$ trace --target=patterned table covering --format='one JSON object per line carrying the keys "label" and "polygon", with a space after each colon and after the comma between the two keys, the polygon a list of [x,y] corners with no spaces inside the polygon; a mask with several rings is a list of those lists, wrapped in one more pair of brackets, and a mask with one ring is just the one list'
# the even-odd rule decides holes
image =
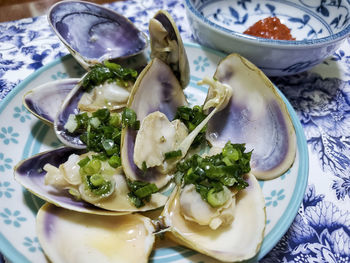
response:
{"label": "patterned table covering", "polygon": [[[275,248],[260,261],[264,263],[283,262],[350,262],[350,80],[350,39],[348,38],[334,54],[320,65],[307,72],[293,76],[272,78],[273,82],[278,86],[292,104],[300,119],[307,140],[309,153],[309,180],[304,198],[294,222]],[[0,100],[7,96],[9,92],[34,71],[54,60],[67,54],[67,50],[50,29],[45,15],[11,22],[0,23]],[[193,41],[182,1],[174,0],[135,0],[108,4],[109,7],[125,15],[147,34],[148,20],[160,9],[168,10],[176,21],[184,41],[189,42]],[[0,199],[10,198],[12,193],[1,173],[12,165],[1,150],[0,141]],[[4,137],[5,130],[1,129],[0,134],[0,139]]]}

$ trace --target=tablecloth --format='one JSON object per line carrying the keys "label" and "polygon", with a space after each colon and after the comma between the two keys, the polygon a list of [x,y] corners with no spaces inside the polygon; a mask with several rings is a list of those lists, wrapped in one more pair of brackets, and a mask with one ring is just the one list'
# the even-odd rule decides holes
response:
{"label": "tablecloth", "polygon": [[[332,56],[321,64],[309,71],[293,76],[271,78],[273,83],[278,86],[291,103],[297,113],[303,128],[307,140],[309,155],[309,180],[305,195],[297,215],[294,221],[287,232],[276,246],[260,261],[264,263],[283,262],[350,262],[350,80],[350,39],[348,38]],[[8,96],[12,89],[32,73],[55,59],[68,53],[49,26],[45,15],[11,22],[0,23],[0,100]],[[172,0],[137,0],[111,3],[107,6],[125,15],[142,30],[147,33],[149,19],[160,9],[168,10],[173,17],[185,42],[194,42],[188,22],[186,18],[184,5],[182,1]],[[6,138],[7,129],[0,127],[0,199],[10,198],[13,193],[2,173],[14,165],[1,149],[1,145]],[[0,211],[0,220],[6,220],[6,211]]]}

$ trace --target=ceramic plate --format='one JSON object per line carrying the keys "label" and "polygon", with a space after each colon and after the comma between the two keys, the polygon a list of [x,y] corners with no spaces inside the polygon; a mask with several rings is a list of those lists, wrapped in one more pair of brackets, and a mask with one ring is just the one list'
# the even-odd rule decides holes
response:
{"label": "ceramic plate", "polygon": [[[38,70],[14,89],[0,104],[0,230],[0,249],[8,259],[14,262],[47,262],[36,236],[35,225],[35,216],[43,201],[22,188],[13,178],[13,167],[21,160],[40,152],[60,146],[60,142],[56,138],[52,129],[31,115],[22,104],[22,96],[29,90],[49,81],[71,77],[81,76],[84,72],[74,59],[69,54]],[[260,251],[257,257],[260,259],[272,249],[288,229],[296,214],[302,200],[307,183],[308,173],[308,159],[307,146],[302,129],[297,116],[292,107],[285,97],[281,94],[289,110],[297,135],[297,152],[296,159],[292,167],[282,176],[276,179],[260,183],[265,197],[266,203],[267,220],[264,240]],[[194,44],[185,44],[189,59],[191,72],[191,80],[190,85],[185,91],[188,100],[193,104],[202,104],[206,95],[206,88],[196,86],[196,82],[205,76],[213,76],[218,62],[223,58],[222,54]],[[153,263],[181,260],[179,262],[213,262],[213,260],[193,251],[164,240],[156,247],[150,258]]]}

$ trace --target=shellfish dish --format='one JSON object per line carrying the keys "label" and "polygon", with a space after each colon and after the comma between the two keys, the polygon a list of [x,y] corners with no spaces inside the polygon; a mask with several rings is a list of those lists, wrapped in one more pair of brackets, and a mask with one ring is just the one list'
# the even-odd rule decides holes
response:
{"label": "shellfish dish", "polygon": [[40,208],[36,218],[36,231],[41,246],[48,259],[53,262],[148,262],[155,245],[167,239],[221,262],[238,262],[254,258],[260,250],[266,225],[265,199],[259,181],[271,180],[283,175],[294,164],[297,148],[296,133],[285,103],[270,80],[253,64],[238,54],[229,54],[218,63],[214,74],[198,80],[196,84],[207,91],[203,103],[191,106],[186,91],[190,81],[190,69],[185,47],[175,22],[167,11],[159,10],[149,22],[149,36],[137,29],[127,18],[102,6],[82,1],[64,1],[56,4],[49,10],[48,19],[51,27],[76,60],[87,72],[80,78],[58,80],[46,83],[31,90],[24,95],[23,104],[31,113],[50,127],[64,146],[37,154],[18,163],[14,172],[15,180],[30,192],[47,202]]}

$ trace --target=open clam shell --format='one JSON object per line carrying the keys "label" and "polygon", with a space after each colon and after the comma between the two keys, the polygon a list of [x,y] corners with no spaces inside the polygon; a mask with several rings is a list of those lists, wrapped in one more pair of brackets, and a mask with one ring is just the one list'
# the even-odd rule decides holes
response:
{"label": "open clam shell", "polygon": [[44,122],[49,125],[53,125],[54,120],[60,108],[62,103],[65,99],[68,94],[78,83],[79,79],[74,78],[68,79],[58,80],[46,83],[35,88],[27,92],[23,97],[23,104],[31,113]]}
{"label": "open clam shell", "polygon": [[122,15],[100,5],[81,1],[61,1],[51,7],[48,14],[48,19],[49,23],[57,35],[77,61],[87,70],[92,66],[105,60],[109,60],[124,57],[132,56],[141,53],[148,46],[148,41],[146,35],[136,28],[131,21]]}
{"label": "open clam shell", "polygon": [[199,252],[224,262],[236,262],[249,259],[255,256],[259,250],[264,237],[265,221],[265,200],[258,182],[252,174],[248,174],[243,177],[250,185],[246,188],[239,191],[235,196],[235,205],[234,218],[231,224],[214,230],[207,226],[202,226],[194,222],[186,220],[181,213],[180,196],[181,187],[178,187],[171,195],[164,209],[162,214],[164,222],[170,229],[165,234],[175,242],[193,249]]}
{"label": "open clam shell", "polygon": [[82,79],[77,84],[70,92],[63,101],[60,106],[56,113],[54,120],[54,129],[57,136],[60,141],[65,145],[73,148],[80,149],[85,149],[86,145],[80,140],[79,135],[72,134],[67,131],[64,127],[68,120],[70,114],[79,114],[78,104],[80,100],[84,93],[82,90]]}
{"label": "open clam shell", "polygon": [[190,77],[190,73],[188,60],[186,52],[180,34],[176,25],[173,19],[168,12],[164,10],[159,10],[155,15],[149,22],[149,27],[151,50],[151,58],[157,57],[170,66],[181,85],[183,89],[188,85]]}
{"label": "open clam shell", "polygon": [[[140,122],[149,114],[156,111],[159,111],[164,114],[170,121],[174,118],[178,107],[187,104],[186,98],[178,81],[169,66],[155,57],[141,73],[136,82],[132,90],[127,106],[135,111],[137,117]],[[137,131],[130,128],[124,128],[122,132],[121,146],[121,153],[122,165],[126,176],[132,180],[139,180],[157,184],[158,189],[163,186],[171,179],[171,176],[163,174],[155,168],[150,168],[145,172],[138,168],[133,161],[135,142]]]}
{"label": "open clam shell", "polygon": [[151,252],[155,239],[153,234],[154,228],[150,219],[146,217],[136,214],[116,216],[88,215],[60,208],[46,203],[39,211],[37,215],[36,224],[37,233],[39,241],[45,253],[52,262],[72,263],[85,262],[115,262],[146,263]]}
{"label": "open clam shell", "polygon": [[67,161],[69,156],[72,154],[84,154],[86,150],[64,147],[41,153],[25,160],[16,165],[14,175],[16,181],[17,181],[30,192],[48,202],[67,209],[84,213],[107,215],[117,215],[126,214],[138,211],[145,211],[154,209],[162,206],[166,203],[167,197],[159,193],[152,195],[151,200],[144,206],[140,208],[137,208],[127,199],[128,189],[124,180],[119,177],[116,181],[115,192],[109,197],[95,202],[91,204],[82,200],[77,200],[66,191],[59,190],[49,185],[45,185],[45,177],[46,173],[43,169],[44,165],[48,163],[56,167]]}
{"label": "open clam shell", "polygon": [[231,54],[221,61],[218,66],[214,77],[219,81],[230,86],[233,90],[233,95],[227,106],[221,111],[215,114],[212,119],[208,122],[207,135],[208,140],[213,146],[222,148],[228,140],[234,143],[245,143],[248,150],[253,150],[251,161],[251,166],[253,174],[259,179],[267,180],[272,179],[281,175],[290,168],[294,161],[296,152],[296,137],[294,127],[285,104],[272,83],[257,67],[247,60],[237,54]]}

